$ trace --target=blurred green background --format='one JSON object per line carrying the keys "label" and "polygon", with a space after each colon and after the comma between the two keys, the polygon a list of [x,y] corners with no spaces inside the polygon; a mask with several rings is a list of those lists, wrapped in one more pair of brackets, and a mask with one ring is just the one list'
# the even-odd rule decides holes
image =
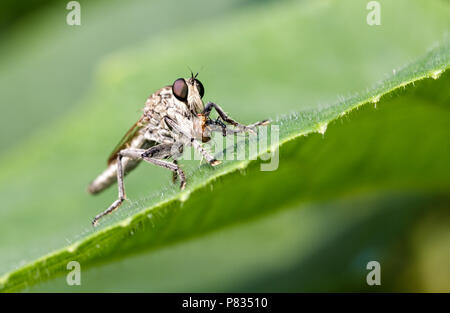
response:
{"label": "blurred green background", "polygon": [[[20,2],[3,2],[0,37],[0,141],[1,145],[0,182],[0,275],[92,232],[89,220],[116,197],[114,187],[95,198],[84,192],[88,182],[104,168],[107,155],[130,125],[136,122],[147,95],[189,73],[188,66],[197,72],[206,89],[205,101],[220,103],[235,119],[248,122],[324,105],[369,88],[403,65],[416,59],[447,36],[450,29],[450,3],[444,0],[424,1],[381,1],[382,26],[367,26],[367,1],[351,0],[331,1],[168,1],[81,1],[81,26],[67,26],[65,1],[45,1],[24,5]],[[364,286],[366,269],[359,267],[368,258],[388,253],[403,271],[381,290],[450,291],[448,267],[450,233],[447,200],[430,200],[429,195],[399,194],[393,189],[381,194],[351,193],[344,199],[316,203],[300,202],[281,212],[215,231],[204,236],[90,269],[84,273],[82,287],[68,287],[62,278],[33,287],[30,291],[325,291],[371,290]],[[141,199],[160,190],[169,183],[170,172],[149,166],[142,166],[125,180],[129,199]],[[388,221],[394,230],[373,249],[371,233],[384,227]],[[422,203],[436,203],[432,216],[410,207]],[[405,238],[414,238],[414,245],[407,250],[397,249]],[[336,245],[346,247],[348,253],[330,252]],[[303,274],[296,276],[296,268],[303,268]],[[355,279],[360,273],[362,283]]]}

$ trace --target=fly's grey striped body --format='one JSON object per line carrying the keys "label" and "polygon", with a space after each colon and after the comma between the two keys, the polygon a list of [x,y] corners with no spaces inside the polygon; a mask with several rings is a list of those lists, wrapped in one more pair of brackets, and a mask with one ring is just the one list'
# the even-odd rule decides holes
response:
{"label": "fly's grey striped body", "polygon": [[[183,142],[183,139],[178,134],[171,132],[169,126],[164,122],[164,117],[167,116],[176,120],[181,120],[188,119],[183,124],[192,124],[189,120],[189,112],[184,104],[180,105],[172,93],[172,86],[162,88],[153,94],[147,99],[142,116],[138,122],[138,128],[137,133],[127,145],[127,149],[147,149],[160,143],[165,144],[173,144],[176,142]],[[109,163],[108,168],[93,181],[88,187],[88,191],[93,194],[99,193],[117,181],[117,160],[115,159]],[[140,162],[140,160],[124,157],[122,160],[122,166],[125,175],[135,168]]]}
{"label": "fly's grey striped body", "polygon": [[[212,131],[221,131],[224,136],[230,133],[247,132],[260,125],[265,125],[269,121],[264,121],[246,126],[233,120],[217,105],[211,102],[204,106],[202,99],[204,92],[203,85],[192,75],[189,79],[178,78],[172,86],[163,87],[148,98],[141,117],[138,121],[129,131],[110,156],[107,169],[96,178],[88,187],[88,191],[95,195],[118,181],[119,197],[109,208],[95,217],[92,225],[96,225],[99,219],[117,209],[125,199],[125,192],[123,182],[123,177],[143,161],[169,169],[173,172],[173,181],[180,178],[180,189],[185,188],[186,178],[177,161],[182,154],[184,146],[192,145],[212,166],[220,164],[208,151],[203,148],[202,143],[209,141]],[[219,117],[215,120],[211,120],[209,116],[213,108],[217,111]],[[231,129],[227,127],[225,123],[233,125]]]}

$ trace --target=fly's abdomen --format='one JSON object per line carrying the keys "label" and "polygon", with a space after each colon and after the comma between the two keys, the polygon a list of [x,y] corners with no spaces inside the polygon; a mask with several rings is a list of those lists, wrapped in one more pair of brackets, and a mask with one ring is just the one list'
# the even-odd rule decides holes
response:
{"label": "fly's abdomen", "polygon": [[115,161],[114,163],[109,165],[107,169],[96,178],[88,187],[88,192],[92,194],[96,194],[102,191],[114,183],[117,179],[117,165]]}

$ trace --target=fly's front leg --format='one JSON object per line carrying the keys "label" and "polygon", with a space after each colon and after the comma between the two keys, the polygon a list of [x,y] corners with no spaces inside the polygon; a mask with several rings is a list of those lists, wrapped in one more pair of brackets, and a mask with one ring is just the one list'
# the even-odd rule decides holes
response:
{"label": "fly's front leg", "polygon": [[[214,103],[210,102],[206,104],[203,114],[207,119],[213,108],[214,108],[222,120],[240,129],[239,133],[240,132],[244,132],[248,131],[252,132],[254,128],[258,126],[267,125],[270,121],[266,120],[249,125],[244,125],[239,123],[228,116],[220,106]],[[221,125],[216,121],[215,120],[215,124],[221,126],[224,130],[223,124]],[[223,135],[227,132],[223,130]]]}
{"label": "fly's front leg", "polygon": [[219,132],[221,132],[224,137],[228,135],[231,135],[245,132],[249,131],[251,132],[255,132],[252,130],[259,126],[267,125],[268,121],[259,122],[245,126],[245,128],[228,128],[223,122],[215,120],[208,120],[206,124],[208,126],[210,131]]}
{"label": "fly's front leg", "polygon": [[217,131],[217,128],[220,128],[221,131],[223,136],[225,137],[227,134],[228,129],[227,128],[225,124],[220,120],[220,117],[219,117],[215,120],[207,119],[205,123],[207,124],[205,125],[210,127],[208,128],[214,131]]}
{"label": "fly's front leg", "polygon": [[208,102],[205,107],[204,112],[205,117],[208,117],[212,110],[214,108],[221,118],[226,122],[235,126],[240,126],[244,127],[245,126],[232,119],[228,116],[220,106],[212,102]]}

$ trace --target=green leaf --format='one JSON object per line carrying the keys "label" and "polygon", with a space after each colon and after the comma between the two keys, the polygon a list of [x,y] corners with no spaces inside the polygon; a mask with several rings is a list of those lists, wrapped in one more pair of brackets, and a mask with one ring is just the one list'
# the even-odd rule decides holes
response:
{"label": "green leaf", "polygon": [[[0,274],[3,291],[23,290],[39,282],[30,291],[266,291],[293,290],[358,291],[365,288],[366,262],[378,259],[382,264],[382,290],[443,291],[450,285],[443,264],[450,263],[448,248],[450,219],[444,208],[448,207],[448,73],[441,73],[448,65],[448,42],[441,45],[430,54],[400,71],[398,66],[419,58],[448,31],[450,6],[442,1],[381,0],[382,26],[366,25],[366,0],[355,6],[355,0],[327,1],[231,1],[216,3],[200,0],[183,3],[137,0],[132,3],[99,1],[83,3],[82,27],[70,28],[61,19],[63,8],[58,4],[24,20],[0,42],[0,92],[2,96],[0,169]],[[248,123],[270,117],[281,124],[281,135],[286,141],[281,145],[279,168],[273,172],[260,172],[259,162],[228,162],[214,171],[195,162],[182,161],[188,176],[188,190],[183,195],[170,182],[170,172],[144,164],[125,178],[129,201],[94,230],[90,224],[92,217],[106,208],[118,195],[114,186],[94,198],[85,192],[87,184],[105,167],[105,160],[114,145],[139,116],[147,94],[187,74],[189,65],[196,72],[206,88],[205,101],[216,101],[237,120]],[[82,286],[66,285],[64,258],[81,261]],[[334,120],[336,116],[359,105],[358,110]],[[392,89],[414,81],[413,86]],[[442,75],[438,80],[420,78]]]}
{"label": "green leaf", "polygon": [[[186,191],[179,192],[176,186],[164,189],[163,201],[159,196],[147,198],[120,211],[121,218],[129,214],[126,218],[83,236],[75,242],[3,276],[1,280],[4,291],[19,290],[40,281],[66,273],[66,263],[75,259],[86,267],[118,258],[143,250],[155,249],[229,225],[265,215],[302,202],[322,201],[356,193],[371,192],[381,192],[386,189],[415,191],[444,195],[450,186],[448,138],[449,134],[448,86],[449,75],[445,71],[449,66],[450,49],[447,42],[427,54],[424,58],[405,67],[370,91],[358,94],[337,103],[319,108],[302,111],[273,121],[274,125],[280,125],[280,147],[272,146],[272,150],[279,149],[279,168],[272,172],[260,171],[261,160],[237,161],[227,161],[215,170],[204,164],[190,173],[190,183]],[[413,137],[416,141],[407,141],[407,137]]]}

